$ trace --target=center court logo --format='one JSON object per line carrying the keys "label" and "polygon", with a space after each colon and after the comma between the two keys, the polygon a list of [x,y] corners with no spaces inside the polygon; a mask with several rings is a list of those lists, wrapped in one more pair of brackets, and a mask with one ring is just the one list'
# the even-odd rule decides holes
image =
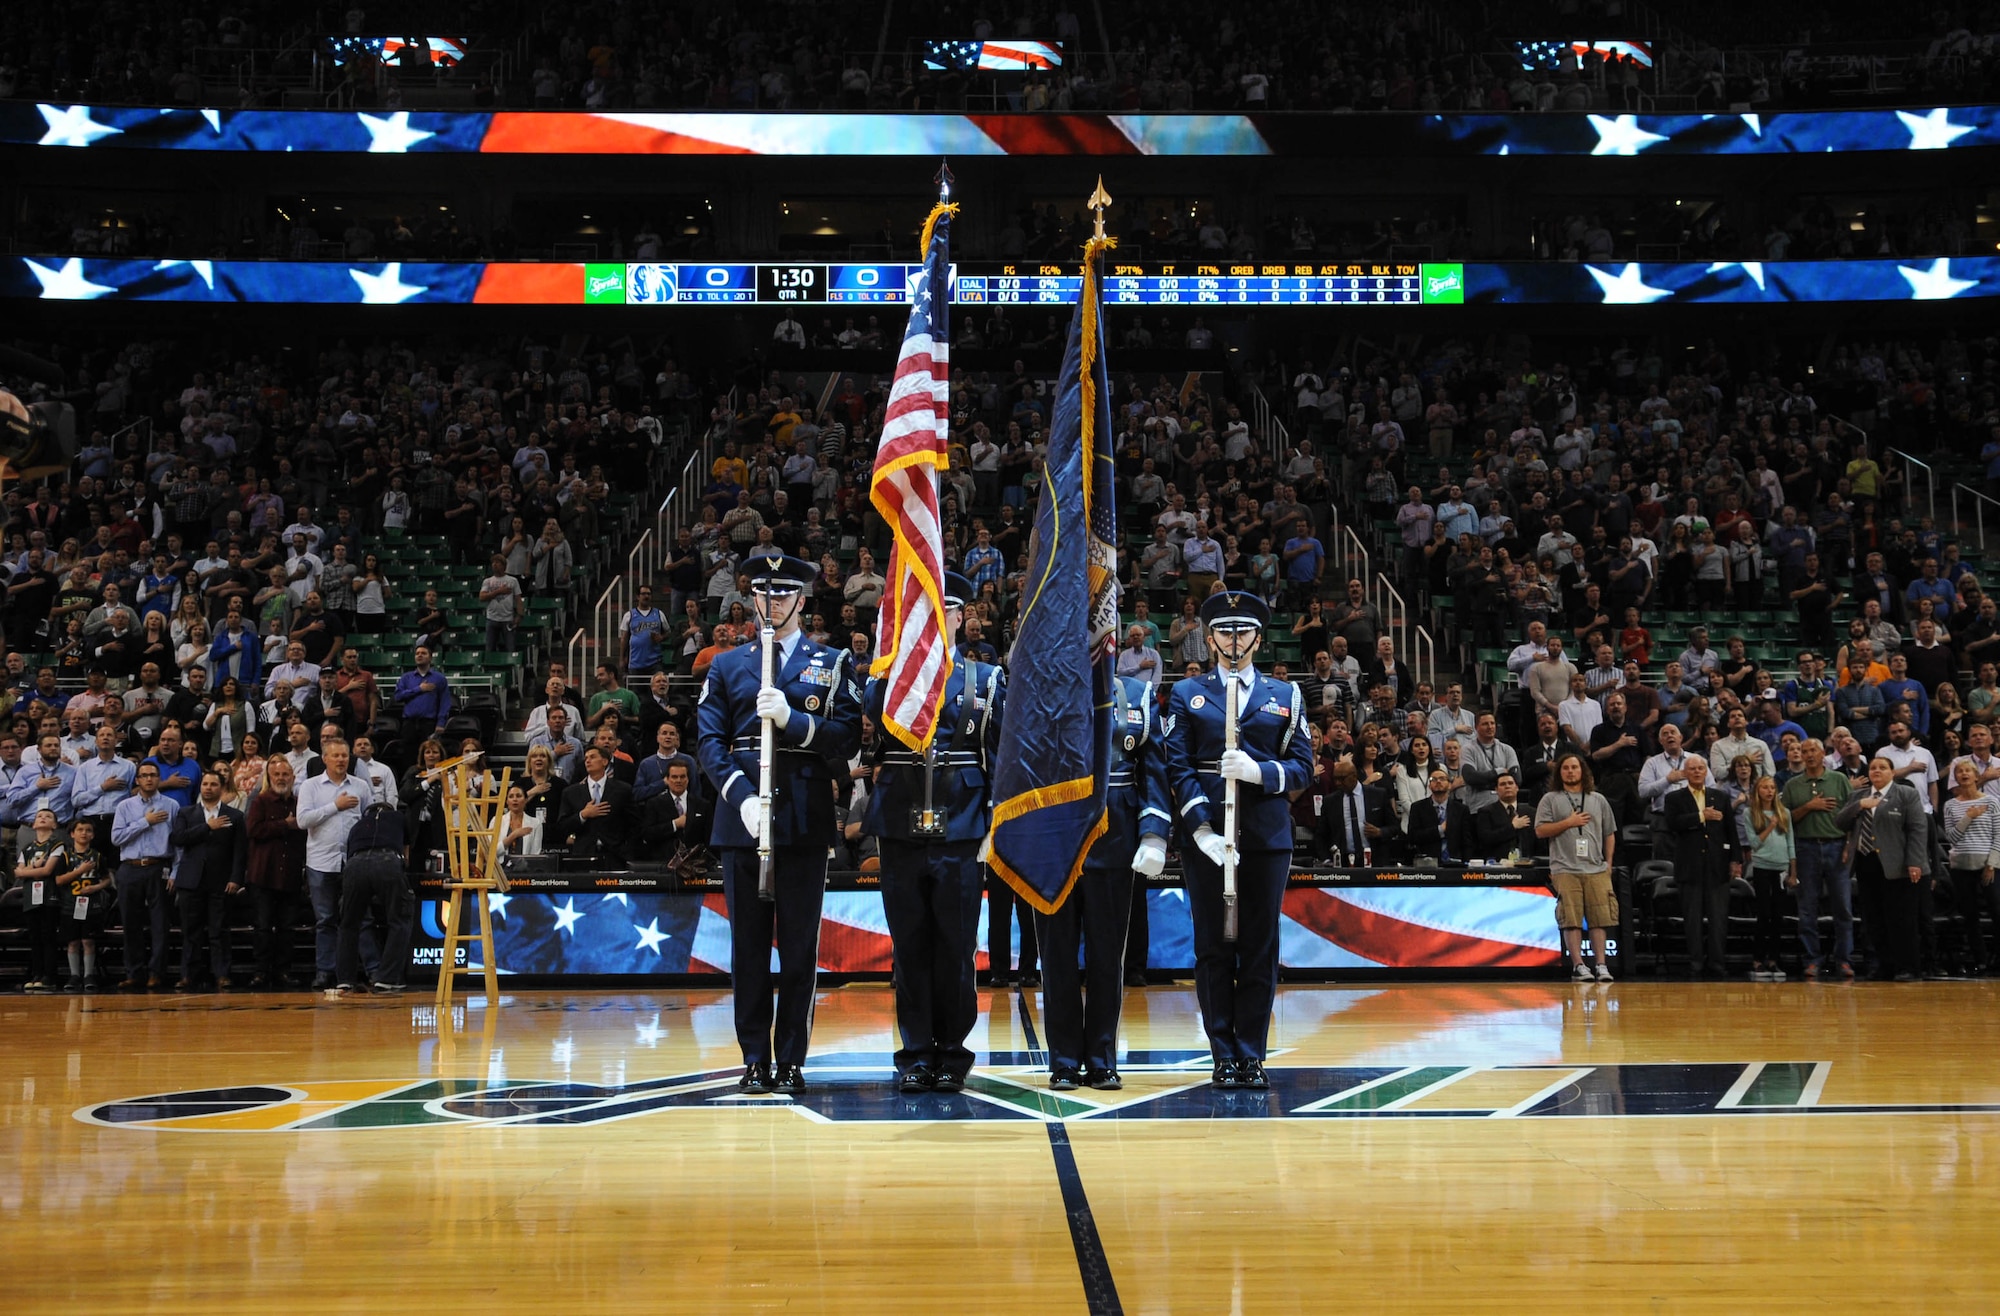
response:
{"label": "center court logo", "polygon": [[1819,1099],[1831,1067],[1825,1062],[1585,1065],[1464,1065],[1324,1067],[1271,1065],[1269,1092],[1214,1089],[1208,1082],[1209,1056],[1191,1052],[1133,1052],[1122,1067],[1124,1091],[1049,1092],[1040,1055],[997,1052],[971,1074],[964,1093],[905,1097],[895,1090],[886,1055],[835,1054],[807,1062],[808,1091],[800,1097],[741,1095],[734,1088],[739,1069],[693,1072],[619,1085],[479,1078],[348,1080],[198,1089],[113,1101],[78,1109],[75,1119],[100,1126],[186,1132],[329,1132],[447,1125],[583,1126],[691,1110],[776,1110],[817,1123],[1075,1122],[1084,1120],[1601,1118],[1663,1116],[1742,1117],[1827,1114],[2000,1114],[2000,1103],[1826,1105]]}

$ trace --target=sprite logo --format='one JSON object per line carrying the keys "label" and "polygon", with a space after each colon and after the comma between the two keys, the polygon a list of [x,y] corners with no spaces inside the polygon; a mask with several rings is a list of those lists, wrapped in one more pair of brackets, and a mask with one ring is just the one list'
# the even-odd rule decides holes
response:
{"label": "sprite logo", "polygon": [[1422,267],[1423,287],[1423,301],[1427,304],[1462,304],[1465,296],[1465,287],[1462,264],[1426,264]]}
{"label": "sprite logo", "polygon": [[585,302],[592,304],[623,304],[627,301],[627,268],[621,264],[586,264],[585,269]]}

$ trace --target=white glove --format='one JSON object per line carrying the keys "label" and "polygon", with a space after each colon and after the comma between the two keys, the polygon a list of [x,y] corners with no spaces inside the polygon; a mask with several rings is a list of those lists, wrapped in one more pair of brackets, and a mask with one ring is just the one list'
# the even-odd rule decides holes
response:
{"label": "white glove", "polygon": [[1260,765],[1242,750],[1231,750],[1223,753],[1219,763],[1219,771],[1225,777],[1255,785],[1261,785],[1263,780]]}
{"label": "white glove", "polygon": [[792,715],[792,709],[784,693],[776,688],[760,689],[756,702],[756,709],[760,718],[769,718],[780,732],[787,727]]}
{"label": "white glove", "polygon": [[1219,867],[1223,865],[1228,857],[1229,847],[1223,838],[1215,833],[1210,827],[1204,825],[1196,830],[1193,838],[1197,847],[1206,858]]}
{"label": "white glove", "polygon": [[1161,837],[1148,835],[1142,838],[1132,864],[1133,872],[1145,878],[1157,877],[1163,870],[1167,854],[1165,842]]}
{"label": "white glove", "polygon": [[760,837],[764,814],[764,803],[760,797],[753,795],[744,801],[740,807],[740,814],[747,832],[754,841]]}

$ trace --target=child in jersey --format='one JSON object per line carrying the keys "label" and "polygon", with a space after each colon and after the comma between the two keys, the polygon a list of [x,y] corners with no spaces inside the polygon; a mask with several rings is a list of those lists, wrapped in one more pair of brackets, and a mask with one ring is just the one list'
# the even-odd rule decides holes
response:
{"label": "child in jersey", "polygon": [[58,847],[61,935],[65,944],[70,977],[64,990],[90,992],[98,990],[96,933],[105,926],[112,901],[110,893],[114,877],[95,848],[95,825],[86,819],[76,819],[70,827],[68,846]]}

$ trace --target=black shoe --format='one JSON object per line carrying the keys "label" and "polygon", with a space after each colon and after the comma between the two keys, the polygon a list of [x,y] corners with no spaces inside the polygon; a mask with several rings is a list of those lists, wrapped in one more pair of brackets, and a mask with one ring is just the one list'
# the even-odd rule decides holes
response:
{"label": "black shoe", "polygon": [[919,1062],[900,1075],[899,1082],[900,1091],[905,1094],[919,1094],[932,1091],[936,1084],[937,1073],[927,1064]]}
{"label": "black shoe", "polygon": [[1918,980],[1918,975],[1908,971],[1903,971],[1895,974],[1893,980],[1897,982],[1913,982]]}
{"label": "black shoe", "polygon": [[1122,1080],[1115,1070],[1087,1070],[1084,1079],[1085,1085],[1095,1090],[1110,1091],[1122,1090]]}
{"label": "black shoe", "polygon": [[989,976],[989,984],[995,988],[1008,988],[1013,985],[1014,977],[1011,971],[993,971]]}
{"label": "black shoe", "polygon": [[739,1093],[757,1095],[768,1094],[771,1090],[771,1072],[769,1064],[764,1061],[746,1065],[743,1075],[739,1079],[737,1086]]}
{"label": "black shoe", "polygon": [[1149,984],[1144,971],[1133,971],[1125,974],[1124,979],[1124,986],[1128,988],[1146,988]]}
{"label": "black shoe", "polygon": [[806,1083],[800,1066],[793,1064],[784,1064],[776,1067],[775,1074],[771,1084],[772,1091],[795,1096],[804,1094]]}
{"label": "black shoe", "polygon": [[82,990],[87,994],[97,993],[100,989],[99,978],[95,975],[87,975],[82,981]]}
{"label": "black shoe", "polygon": [[1220,1089],[1236,1089],[1239,1085],[1239,1073],[1237,1063],[1232,1060],[1220,1060],[1215,1063],[1211,1081],[1213,1086]]}
{"label": "black shoe", "polygon": [[1029,988],[1037,988],[1041,986],[1041,976],[1037,971],[1029,970],[1018,975],[1016,980],[1018,987]]}
{"label": "black shoe", "polygon": [[323,973],[315,975],[311,982],[310,991],[322,991],[334,987],[336,983],[333,975]]}
{"label": "black shoe", "polygon": [[[63,991],[68,994],[81,994],[85,989],[84,980],[78,977],[71,977],[65,982]],[[91,990],[96,990],[93,982]]]}
{"label": "black shoe", "polygon": [[1237,1069],[1237,1086],[1244,1089],[1257,1090],[1268,1090],[1269,1083],[1261,1062],[1253,1060],[1239,1062]]}
{"label": "black shoe", "polygon": [[1702,970],[1700,965],[1696,964],[1691,964],[1687,967],[1685,975],[1688,980],[1699,980],[1702,976]]}
{"label": "black shoe", "polygon": [[404,984],[380,982],[374,982],[370,988],[371,993],[377,995],[401,995],[406,989]]}
{"label": "black shoe", "polygon": [[1078,1070],[1070,1066],[1060,1066],[1052,1069],[1048,1083],[1050,1089],[1056,1091],[1075,1091],[1080,1085],[1082,1080]]}
{"label": "black shoe", "polygon": [[937,1072],[933,1086],[934,1091],[944,1093],[955,1093],[963,1090],[965,1083],[965,1075],[946,1072]]}
{"label": "black shoe", "polygon": [[265,990],[271,985],[266,975],[258,974],[250,978],[248,986],[252,990]]}

